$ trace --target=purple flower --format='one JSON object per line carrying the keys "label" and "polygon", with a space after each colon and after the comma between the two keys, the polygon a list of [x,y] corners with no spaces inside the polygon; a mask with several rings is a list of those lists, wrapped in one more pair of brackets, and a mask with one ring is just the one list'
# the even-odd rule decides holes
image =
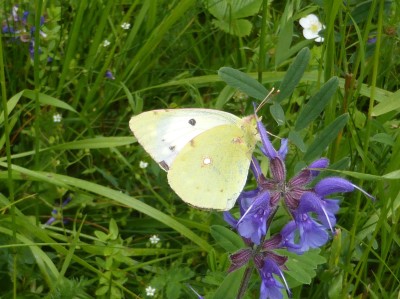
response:
{"label": "purple flower", "polygon": [[25,11],[24,10],[23,15],[21,19],[22,24],[25,25],[27,24],[27,20],[29,13],[28,11]]}
{"label": "purple flower", "polygon": [[113,74],[110,70],[107,70],[105,74],[105,77],[112,80],[115,80],[115,78]]}
{"label": "purple flower", "polygon": [[278,274],[282,273],[277,266],[272,260],[266,260],[262,269],[259,270],[260,275],[262,281],[260,291],[260,299],[268,299],[266,298],[280,299],[284,297],[280,290],[285,287],[278,281],[277,281],[273,274]]}
{"label": "purple flower", "polygon": [[367,43],[368,44],[375,44],[377,40],[377,37],[376,36],[372,36],[368,38]]}
{"label": "purple flower", "polygon": [[[44,224],[46,225],[50,225],[58,219],[62,219],[62,210],[72,199],[71,195],[70,197],[69,195],[64,201],[61,206],[60,208],[54,208],[51,213],[52,215],[52,217]],[[64,223],[67,223],[67,220],[64,220]]]}
{"label": "purple flower", "polygon": [[15,32],[14,28],[10,26],[6,25],[5,24],[2,28],[2,32],[5,33],[7,33],[14,34]]}
{"label": "purple flower", "polygon": [[[34,34],[36,29],[35,26],[29,26],[28,21],[29,12],[25,10],[19,18],[18,10],[18,6],[13,6],[12,11],[10,15],[7,19],[7,24],[2,26],[2,32],[12,34],[10,40],[13,42],[21,41],[25,43],[30,43],[28,48],[30,57],[33,59],[34,53],[34,44],[35,46]],[[41,30],[39,30],[40,37],[46,38],[47,34]],[[40,26],[43,26],[45,22],[45,18],[41,15],[40,22]],[[39,54],[43,52],[39,46],[39,48]],[[8,23],[12,23],[12,26],[8,25]],[[40,43],[40,40],[37,42]]]}
{"label": "purple flower", "polygon": [[[329,159],[321,158],[313,162],[290,179],[287,179],[286,169],[284,161],[288,151],[288,141],[283,138],[279,151],[275,150],[262,123],[258,119],[257,126],[261,139],[261,151],[269,160],[270,178],[264,175],[257,160],[252,158],[251,168],[257,182],[257,188],[250,191],[243,191],[238,199],[241,217],[237,220],[228,212],[224,212],[224,218],[240,235],[248,247],[240,250],[230,256],[232,264],[228,271],[233,271],[247,264],[252,260],[262,279],[260,298],[282,298],[281,290],[285,288],[290,293],[283,274],[287,257],[281,256],[275,253],[273,249],[284,248],[300,255],[311,249],[323,246],[329,239],[329,229],[333,234],[336,223],[336,214],[339,209],[339,200],[326,197],[335,193],[352,192],[356,188],[372,198],[371,196],[348,180],[338,177],[329,177],[322,179],[315,184],[313,182],[320,172],[329,165]],[[281,198],[291,219],[280,232],[269,239],[265,240],[269,227],[278,208]],[[286,286],[281,285],[282,280]]]}
{"label": "purple flower", "polygon": [[[261,277],[262,281],[260,289],[260,298],[282,298],[281,289],[286,288],[286,290],[290,295],[290,292],[282,271],[287,269],[284,265],[288,258],[275,253],[273,249],[283,248],[282,235],[277,234],[265,241],[264,241],[258,249],[250,248],[242,249],[230,256],[231,261],[231,265],[228,272],[234,271],[247,264],[252,259]],[[277,279],[278,276],[285,283],[285,287]]]}

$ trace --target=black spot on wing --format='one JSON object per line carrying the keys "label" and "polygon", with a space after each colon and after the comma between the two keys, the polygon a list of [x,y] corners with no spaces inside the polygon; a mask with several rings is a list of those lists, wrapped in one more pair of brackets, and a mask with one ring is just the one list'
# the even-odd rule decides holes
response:
{"label": "black spot on wing", "polygon": [[174,152],[173,151],[175,150],[175,146],[171,146],[169,147],[170,151]]}
{"label": "black spot on wing", "polygon": [[189,120],[188,123],[193,126],[197,125],[196,124],[196,120],[192,118],[192,119]]}

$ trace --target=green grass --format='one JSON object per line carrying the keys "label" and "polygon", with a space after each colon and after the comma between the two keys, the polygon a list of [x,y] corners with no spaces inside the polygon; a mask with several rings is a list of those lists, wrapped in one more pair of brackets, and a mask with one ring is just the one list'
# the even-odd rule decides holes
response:
{"label": "green grass", "polygon": [[[301,284],[294,279],[290,280],[293,298],[400,298],[399,232],[400,202],[399,182],[400,176],[399,100],[400,70],[400,6],[393,1],[327,1],[321,6],[309,1],[278,2],[248,1],[253,4],[233,12],[229,18],[213,10],[212,1],[140,1],[19,1],[18,15],[30,11],[25,25],[10,18],[14,1],[5,0],[0,3],[1,24],[27,31],[13,34],[2,31],[0,47],[1,110],[0,115],[0,298],[146,298],[146,286],[156,287],[155,298],[197,298],[187,284],[207,298],[215,298],[240,281],[242,272],[226,274],[229,264],[229,253],[222,242],[226,235],[222,213],[193,209],[181,201],[168,186],[166,175],[133,138],[128,126],[130,117],[143,111],[162,108],[201,107],[225,110],[240,116],[252,113],[253,97],[240,97],[237,89],[226,84],[217,72],[223,67],[230,67],[241,71],[260,82],[269,90],[273,87],[281,89],[274,104],[262,109],[263,122],[272,134],[290,139],[290,150],[286,162],[289,177],[320,154],[330,159],[332,173],[348,178],[378,198],[374,203],[360,192],[342,195],[337,227],[341,232],[318,252],[327,261],[316,265],[311,284]],[[324,44],[304,39],[298,20],[311,13],[315,13],[326,26]],[[304,119],[306,103],[313,99],[317,106],[319,97],[326,102],[322,112],[310,120]],[[260,279],[253,272],[245,298],[258,298]],[[35,55],[31,57],[29,51],[31,26],[42,29],[46,37],[35,31]],[[335,120],[344,126],[333,128],[331,136],[323,131]],[[337,85],[328,100],[320,90],[331,90],[327,82]],[[328,137],[329,145],[323,148],[315,139]],[[148,238],[157,234],[161,242],[152,245]],[[64,207],[59,206],[68,195],[73,200]],[[250,176],[247,188],[255,187],[254,176]],[[53,122],[54,114],[62,114],[62,122]],[[43,225],[53,215],[57,220],[49,226]],[[132,25],[128,31],[120,27],[124,21]],[[141,160],[150,163],[146,169],[139,168]],[[115,80],[105,77],[108,70],[114,75]],[[40,27],[40,16],[45,16],[45,24]]]}

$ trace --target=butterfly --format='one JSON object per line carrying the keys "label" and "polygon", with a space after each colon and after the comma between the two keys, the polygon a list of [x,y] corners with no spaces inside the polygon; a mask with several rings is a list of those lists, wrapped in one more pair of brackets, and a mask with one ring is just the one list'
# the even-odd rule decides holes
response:
{"label": "butterfly", "polygon": [[167,174],[169,184],[179,197],[188,204],[198,208],[220,210],[228,210],[232,208],[244,187],[246,182],[253,152],[256,144],[259,139],[256,123],[256,114],[241,118],[223,111],[208,109],[187,109],[172,109],[147,111],[131,118],[129,125],[132,132],[142,146]]}

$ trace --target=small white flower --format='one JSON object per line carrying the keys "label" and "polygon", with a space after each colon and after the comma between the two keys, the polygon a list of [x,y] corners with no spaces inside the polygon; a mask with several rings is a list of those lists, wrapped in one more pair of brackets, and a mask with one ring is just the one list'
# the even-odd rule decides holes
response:
{"label": "small white flower", "polygon": [[149,238],[151,244],[157,244],[160,240],[160,238],[156,235],[154,235]]}
{"label": "small white flower", "polygon": [[313,39],[317,42],[323,42],[324,38],[320,36],[319,36],[318,32],[325,28],[325,26],[321,23],[316,15],[312,14],[300,19],[299,22],[300,24],[303,28],[303,36],[307,39]]}
{"label": "small white flower", "polygon": [[56,123],[57,123],[61,122],[62,118],[62,115],[58,113],[55,113],[53,116],[53,122]]}
{"label": "small white flower", "polygon": [[148,164],[147,162],[141,161],[140,160],[139,167],[143,169],[147,168]]}
{"label": "small white flower", "polygon": [[130,29],[131,26],[132,25],[126,22],[125,22],[121,24],[122,29],[126,30]]}
{"label": "small white flower", "polygon": [[146,287],[145,292],[146,290],[146,295],[149,296],[153,297],[155,295],[156,289],[151,286],[147,286],[149,287]]}
{"label": "small white flower", "polygon": [[18,8],[19,10],[18,5],[14,5],[12,8],[12,13],[13,19],[15,22],[19,21],[18,10]]}
{"label": "small white flower", "polygon": [[111,44],[110,41],[108,41],[107,39],[103,41],[103,47],[107,47]]}

